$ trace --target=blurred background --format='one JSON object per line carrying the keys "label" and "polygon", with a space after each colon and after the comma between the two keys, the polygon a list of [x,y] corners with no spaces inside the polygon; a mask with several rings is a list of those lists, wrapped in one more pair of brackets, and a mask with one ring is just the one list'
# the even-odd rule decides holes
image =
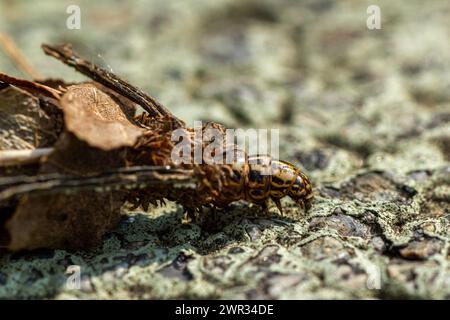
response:
{"label": "blurred background", "polygon": [[[46,76],[74,80],[86,79],[59,62],[44,55],[40,48],[41,43],[72,43],[75,49],[85,57],[123,77],[157,98],[190,125],[195,120],[215,120],[229,127],[280,128],[286,143],[281,149],[282,155],[305,164],[308,170],[323,169],[327,158],[338,156],[339,168],[324,177],[332,180],[364,165],[410,171],[411,167],[437,165],[448,159],[449,141],[438,132],[437,145],[432,148],[419,148],[416,141],[402,147],[405,140],[417,138],[424,128],[449,122],[450,82],[450,5],[447,0],[419,1],[344,1],[321,0],[301,1],[288,0],[278,1],[203,0],[189,1],[41,1],[37,2],[0,0],[0,29],[11,37],[36,69]],[[373,4],[380,6],[381,29],[369,30],[367,26],[367,7]],[[81,29],[69,30],[65,24],[73,12],[65,12],[71,4],[79,6],[81,15]],[[23,77],[2,52],[0,56],[0,71]],[[320,153],[310,153],[320,146]],[[298,152],[291,151],[297,145]]]}

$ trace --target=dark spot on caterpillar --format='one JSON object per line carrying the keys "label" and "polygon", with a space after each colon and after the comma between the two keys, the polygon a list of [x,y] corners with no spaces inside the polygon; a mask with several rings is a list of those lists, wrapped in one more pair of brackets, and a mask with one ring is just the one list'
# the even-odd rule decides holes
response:
{"label": "dark spot on caterpillar", "polygon": [[249,176],[249,181],[254,182],[262,183],[263,182],[263,178],[259,171],[253,170],[251,170]]}
{"label": "dark spot on caterpillar", "polygon": [[272,175],[272,182],[275,186],[279,186],[281,187],[285,185],[285,181],[282,179],[274,175],[273,177]]}
{"label": "dark spot on caterpillar", "polygon": [[233,181],[238,182],[241,180],[241,175],[238,171],[234,170],[233,173],[232,177],[231,177]]}

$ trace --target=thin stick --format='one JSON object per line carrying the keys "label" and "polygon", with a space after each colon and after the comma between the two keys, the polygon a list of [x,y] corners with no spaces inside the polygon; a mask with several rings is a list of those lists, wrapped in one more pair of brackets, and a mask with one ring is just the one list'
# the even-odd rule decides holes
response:
{"label": "thin stick", "polygon": [[30,81],[9,76],[9,75],[0,72],[0,83],[4,83],[12,85],[22,89],[33,94],[39,94],[58,100],[62,97],[62,92],[56,89],[43,85],[39,83]]}
{"label": "thin stick", "polygon": [[0,32],[0,46],[3,50],[9,57],[15,65],[21,72],[30,77],[34,80],[42,80],[43,76],[39,72],[34,69],[24,56],[11,38],[5,34]]}
{"label": "thin stick", "polygon": [[99,67],[96,65],[82,58],[72,49],[71,45],[53,46],[43,44],[42,47],[46,54],[52,56],[66,64],[74,68],[79,72],[126,97],[139,105],[152,116],[167,116],[173,118],[178,125],[184,126],[184,122],[171,113],[170,111],[155,99],[112,73]]}
{"label": "thin stick", "polygon": [[193,174],[192,170],[183,170],[166,167],[146,166],[136,166],[138,167],[121,168],[100,174],[95,176],[85,177],[71,176],[55,173],[32,176],[23,176],[0,178],[0,201],[6,200],[26,194],[48,194],[58,192],[72,192],[78,189],[93,189],[97,191],[109,191],[113,188],[139,189],[149,187],[159,187],[164,186],[179,189],[195,189],[197,185],[197,181]]}
{"label": "thin stick", "polygon": [[54,149],[52,148],[38,148],[36,149],[14,150],[0,150],[0,167],[18,165],[28,164],[38,162],[41,158],[50,154]]}

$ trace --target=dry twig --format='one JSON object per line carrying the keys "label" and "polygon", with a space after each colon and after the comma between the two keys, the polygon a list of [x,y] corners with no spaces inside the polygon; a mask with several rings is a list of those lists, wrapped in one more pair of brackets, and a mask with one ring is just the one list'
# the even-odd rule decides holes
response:
{"label": "dry twig", "polygon": [[9,76],[5,74],[0,72],[0,82],[12,85],[22,89],[32,94],[37,94],[41,95],[58,100],[62,97],[62,92],[56,89],[34,82]]}
{"label": "dry twig", "polygon": [[19,165],[28,164],[38,162],[41,158],[50,154],[53,150],[53,148],[36,148],[38,149],[15,150],[0,150],[0,167],[4,166]]}
{"label": "dry twig", "polygon": [[104,172],[104,173],[93,176],[85,177],[73,176],[55,173],[49,174],[42,174],[35,176],[20,176],[0,178],[0,201],[27,194],[46,194],[66,191],[72,193],[76,190],[85,189],[94,189],[98,191],[105,190],[125,188],[138,188],[169,186],[172,188],[195,189],[196,185],[196,180],[191,170],[186,170],[152,166],[134,166],[136,167],[121,168]]}
{"label": "dry twig", "polygon": [[19,70],[30,77],[35,80],[40,80],[44,78],[39,72],[34,69],[24,56],[11,38],[4,33],[0,33],[0,45],[3,49],[3,50],[10,58]]}
{"label": "dry twig", "polygon": [[82,58],[74,51],[70,45],[54,46],[43,44],[42,47],[46,54],[52,56],[66,64],[74,68],[81,73],[109,88],[138,104],[152,116],[164,116],[173,118],[176,123],[181,126],[184,126],[184,122],[171,113],[170,111],[155,99],[144,92],[118,77],[114,74],[97,66],[94,64]]}

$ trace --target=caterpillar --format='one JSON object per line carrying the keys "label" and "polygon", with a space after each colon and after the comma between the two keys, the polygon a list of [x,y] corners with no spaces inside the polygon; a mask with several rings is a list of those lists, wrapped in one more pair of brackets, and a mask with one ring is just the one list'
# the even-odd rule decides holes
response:
{"label": "caterpillar", "polygon": [[[232,150],[237,154],[235,162],[224,164],[216,164],[206,160],[204,154],[201,163],[190,161],[181,164],[174,161],[172,155],[175,146],[171,133],[180,128],[186,131],[192,146],[191,150],[195,150],[199,142],[203,148],[206,141],[197,142],[195,138],[195,129],[187,128],[182,120],[173,115],[169,110],[149,95],[113,74],[80,57],[69,45],[55,47],[44,44],[42,47],[45,53],[52,56],[142,107],[146,111],[133,119],[136,124],[146,129],[144,133],[132,147],[126,149],[126,162],[128,166],[144,165],[174,168],[190,169],[197,184],[195,189],[191,188],[182,189],[178,188],[149,188],[130,191],[127,200],[136,206],[148,207],[149,203],[154,204],[165,199],[177,202],[183,206],[187,215],[195,218],[195,212],[201,212],[203,207],[222,208],[235,201],[242,200],[260,205],[267,213],[267,204],[270,198],[275,203],[281,214],[283,213],[280,199],[286,196],[290,197],[302,208],[308,208],[313,197],[311,181],[299,168],[286,161],[272,160],[269,156],[259,155],[248,155],[234,144],[224,144],[222,149],[227,151]],[[225,134],[225,128],[217,123],[212,122],[202,126],[202,133],[209,128],[214,128]],[[195,158],[195,154],[191,154],[190,158]]]}
{"label": "caterpillar", "polygon": [[265,210],[267,210],[267,200],[270,198],[276,205],[280,213],[283,214],[281,203],[281,198],[288,196],[292,199],[303,209],[308,207],[313,196],[311,183],[308,177],[298,168],[286,161],[278,160],[272,160],[270,156],[263,155],[248,156],[243,165],[237,165],[233,164],[229,167],[224,167],[230,169],[230,174],[225,180],[222,191],[213,200],[214,206],[223,207],[234,201],[243,200],[259,205]]}
{"label": "caterpillar", "polygon": [[[174,194],[169,190],[146,190],[144,194],[138,195],[137,198],[144,199],[148,204],[164,198],[177,202],[183,205],[186,214],[191,218],[195,216],[195,212],[201,212],[202,207],[223,208],[233,202],[241,200],[258,205],[267,213],[269,199],[274,202],[281,215],[283,214],[281,199],[287,196],[293,200],[303,209],[308,209],[313,198],[312,185],[305,173],[291,163],[281,160],[273,160],[269,155],[248,155],[234,144],[224,145],[222,149],[224,153],[230,151],[234,153],[234,162],[227,164],[219,164],[211,163],[211,159],[206,159],[197,165],[191,161],[180,164],[174,162],[171,156],[175,143],[172,139],[172,132],[181,127],[167,117],[156,118],[143,114],[135,118],[139,123],[147,128],[148,132],[134,147],[129,150],[128,159],[132,164],[164,166],[174,168],[192,169],[198,182],[195,191],[188,190]],[[202,127],[203,133],[211,127],[225,133],[225,128],[219,124],[210,121]],[[194,128],[183,128],[187,133],[193,150],[195,149]],[[200,142],[206,146],[208,141]],[[136,205],[143,204],[138,201]],[[191,159],[195,156],[191,153]]]}

